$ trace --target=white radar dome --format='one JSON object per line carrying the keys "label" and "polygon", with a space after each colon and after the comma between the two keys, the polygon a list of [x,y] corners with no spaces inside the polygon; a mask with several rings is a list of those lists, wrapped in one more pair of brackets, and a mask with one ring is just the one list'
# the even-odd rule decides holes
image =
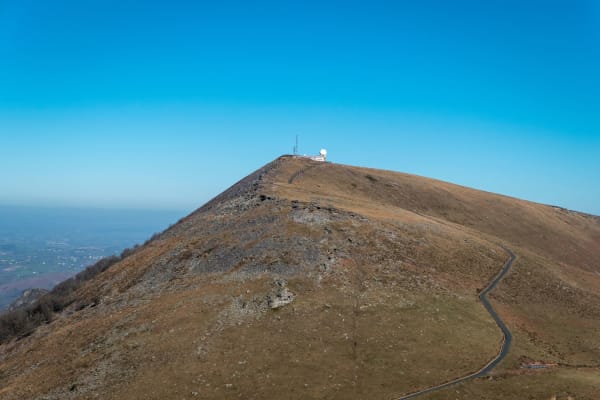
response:
{"label": "white radar dome", "polygon": [[322,156],[326,156],[327,154],[327,150],[325,149],[321,149],[320,151],[320,155]]}

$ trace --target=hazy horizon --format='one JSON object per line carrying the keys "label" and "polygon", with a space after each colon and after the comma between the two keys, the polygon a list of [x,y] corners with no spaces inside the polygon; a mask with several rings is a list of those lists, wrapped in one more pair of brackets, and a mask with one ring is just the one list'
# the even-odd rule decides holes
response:
{"label": "hazy horizon", "polygon": [[119,254],[126,248],[143,243],[154,234],[162,231],[186,215],[182,212],[168,211],[129,210],[8,206],[0,206],[0,311],[7,306],[25,289],[34,288],[49,289],[102,258],[114,254]]}

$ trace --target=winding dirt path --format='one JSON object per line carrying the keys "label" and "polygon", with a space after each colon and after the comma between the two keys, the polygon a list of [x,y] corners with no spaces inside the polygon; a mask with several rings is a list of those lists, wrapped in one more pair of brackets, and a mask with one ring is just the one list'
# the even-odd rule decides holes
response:
{"label": "winding dirt path", "polygon": [[487,294],[491,292],[508,272],[512,266],[513,262],[517,257],[511,250],[504,248],[510,257],[496,276],[490,282],[487,287],[480,292],[478,296],[486,309],[490,314],[503,333],[503,342],[499,353],[489,362],[476,372],[470,374],[445,383],[396,398],[396,400],[404,400],[416,398],[418,396],[444,389],[451,386],[464,382],[468,380],[488,375],[496,365],[502,361],[506,356],[512,342],[512,334],[504,322],[497,313],[487,298]]}
{"label": "winding dirt path", "polygon": [[[512,340],[512,335],[509,329],[488,300],[487,296],[498,284],[508,272],[517,257],[510,249],[503,247],[504,250],[509,254],[509,258],[499,272],[479,294],[478,297],[486,309],[503,333],[503,340],[501,348],[498,354],[484,366],[477,371],[472,373],[438,385],[434,386],[396,398],[395,400],[406,400],[415,398],[422,395],[444,389],[468,380],[488,375],[493,369],[497,365],[505,358],[508,353]],[[292,174],[287,183],[292,184],[298,178],[308,170],[318,166],[321,164],[313,164],[299,170]]]}

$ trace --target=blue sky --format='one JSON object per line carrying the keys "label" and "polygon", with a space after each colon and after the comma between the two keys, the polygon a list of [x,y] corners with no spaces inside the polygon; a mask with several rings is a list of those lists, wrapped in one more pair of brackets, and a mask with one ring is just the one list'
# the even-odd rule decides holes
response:
{"label": "blue sky", "polygon": [[390,1],[217,2],[191,1],[66,1],[0,0],[0,204],[153,208],[191,210],[273,158],[291,151],[296,133],[300,135],[300,151],[311,154],[326,146],[332,161],[414,173],[500,193],[600,214],[600,3],[593,1],[424,1],[414,2]]}

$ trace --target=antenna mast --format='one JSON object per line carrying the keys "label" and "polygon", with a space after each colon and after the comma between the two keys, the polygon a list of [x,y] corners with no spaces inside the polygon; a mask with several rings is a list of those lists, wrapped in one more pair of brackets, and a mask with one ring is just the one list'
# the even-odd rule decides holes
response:
{"label": "antenna mast", "polygon": [[294,148],[293,149],[293,153],[294,155],[298,155],[298,135],[296,135],[296,139]]}

